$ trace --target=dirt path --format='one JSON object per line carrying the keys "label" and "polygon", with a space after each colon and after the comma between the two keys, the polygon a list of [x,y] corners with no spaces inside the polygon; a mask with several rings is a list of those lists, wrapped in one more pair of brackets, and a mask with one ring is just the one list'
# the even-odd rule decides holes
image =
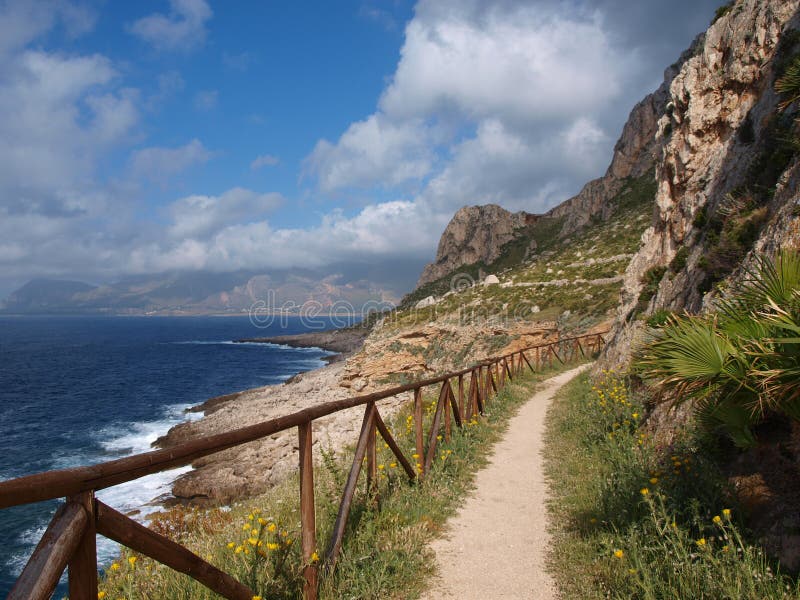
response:
{"label": "dirt path", "polygon": [[543,471],[542,447],[545,415],[552,397],[558,389],[588,366],[584,365],[547,380],[511,421],[505,437],[494,448],[490,464],[477,474],[475,491],[465,502],[457,515],[449,521],[447,534],[433,543],[440,574],[423,598],[429,600],[456,598],[461,600],[516,599],[548,599],[556,597],[554,585],[544,566],[549,541],[546,518],[547,487]]}

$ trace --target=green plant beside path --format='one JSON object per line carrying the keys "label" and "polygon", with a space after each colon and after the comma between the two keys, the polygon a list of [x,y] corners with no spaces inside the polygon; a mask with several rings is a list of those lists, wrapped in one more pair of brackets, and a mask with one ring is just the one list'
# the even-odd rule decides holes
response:
{"label": "green plant beside path", "polygon": [[549,507],[554,541],[550,563],[564,598],[601,599],[599,598],[657,600],[679,598],[742,599],[749,600],[799,598],[800,590],[797,580],[784,575],[741,531],[739,512],[727,490],[725,479],[710,457],[714,455],[698,437],[688,432],[670,446],[657,446],[642,427],[643,399],[630,393],[625,378],[607,371],[592,382],[587,374],[575,379],[556,396],[548,416],[545,456],[552,497]]}

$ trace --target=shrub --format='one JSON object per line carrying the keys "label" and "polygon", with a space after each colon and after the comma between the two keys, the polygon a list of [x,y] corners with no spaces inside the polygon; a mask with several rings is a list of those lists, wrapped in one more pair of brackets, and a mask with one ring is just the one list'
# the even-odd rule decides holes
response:
{"label": "shrub", "polygon": [[684,246],[679,249],[675,255],[670,263],[669,268],[672,273],[676,273],[681,271],[686,265],[689,253],[689,249]]}
{"label": "shrub", "polygon": [[652,380],[660,391],[673,393],[677,403],[693,400],[698,418],[708,429],[724,431],[740,447],[753,446],[756,441],[752,428],[775,413],[800,421],[800,389],[796,384],[800,371],[800,293],[800,253],[784,252],[774,260],[763,259],[734,294],[720,301],[716,312],[703,316],[671,317],[659,331],[657,338],[642,349],[637,361],[645,376]]}

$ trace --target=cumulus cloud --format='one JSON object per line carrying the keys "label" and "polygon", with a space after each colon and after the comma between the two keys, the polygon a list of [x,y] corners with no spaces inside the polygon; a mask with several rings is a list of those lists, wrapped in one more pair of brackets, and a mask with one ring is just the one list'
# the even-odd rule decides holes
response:
{"label": "cumulus cloud", "polygon": [[218,196],[194,195],[183,198],[171,204],[168,210],[173,220],[169,230],[169,237],[175,239],[196,238],[205,238],[233,224],[244,222],[256,221],[282,204],[284,200],[282,196],[276,193],[262,194],[238,187],[229,190]]}
{"label": "cumulus cloud", "polygon": [[251,162],[250,167],[252,171],[258,170],[264,167],[275,166],[279,164],[280,160],[278,157],[270,154],[263,155],[259,155]]}
{"label": "cumulus cloud", "polygon": [[468,11],[452,10],[431,15],[426,11],[408,24],[400,61],[392,82],[380,100],[381,110],[394,118],[427,116],[438,111],[455,111],[468,117],[501,116],[526,123],[567,118],[583,113],[613,98],[619,93],[620,75],[627,61],[624,55],[612,48],[599,22],[574,19],[568,12],[553,12],[529,4],[510,11],[495,11],[476,21]]}
{"label": "cumulus cloud", "polygon": [[23,50],[14,55],[14,59],[3,65],[0,87],[0,204],[13,211],[61,212],[66,209],[65,198],[92,178],[96,158],[124,141],[138,121],[135,90],[115,89],[117,73],[109,60],[101,55],[68,56],[36,50]]}
{"label": "cumulus cloud", "polygon": [[198,139],[194,139],[183,146],[174,148],[158,147],[149,147],[133,152],[129,161],[129,168],[133,177],[147,180],[164,185],[174,176],[195,165],[205,163],[211,158],[212,154]]}
{"label": "cumulus cloud", "polygon": [[[524,207],[524,198],[537,198],[528,210],[542,209],[542,201],[562,200],[588,178],[599,174],[614,142],[600,118],[620,97],[622,83],[636,58],[614,46],[596,11],[566,11],[561,7],[508,2],[487,3],[422,0],[417,6],[415,18],[407,25],[399,65],[380,99],[375,113],[350,125],[337,141],[320,140],[306,161],[306,172],[316,176],[319,188],[325,192],[378,185],[392,187],[411,180],[428,185],[419,199],[434,198],[441,208],[493,200]],[[556,199],[555,189],[566,195]]]}
{"label": "cumulus cloud", "polygon": [[317,176],[321,189],[328,191],[349,187],[384,186],[395,186],[410,180],[420,180],[431,171],[434,159],[432,145],[434,138],[431,131],[420,121],[397,123],[377,112],[364,120],[351,124],[335,144],[321,139],[305,162],[306,172]]}
{"label": "cumulus cloud", "polygon": [[[173,240],[138,245],[130,254],[129,263],[133,269],[142,272],[189,269],[226,270],[276,268],[315,268],[342,262],[363,262],[366,256],[371,260],[406,259],[423,261],[430,251],[429,240],[440,233],[446,221],[439,215],[426,214],[417,204],[407,201],[393,201],[366,207],[354,216],[347,217],[337,210],[325,216],[318,225],[307,228],[273,228],[267,220],[253,218],[271,210],[269,205],[281,200],[273,194],[261,195],[245,190],[235,189],[217,197],[191,197],[180,200],[173,205]],[[237,212],[248,215],[249,223],[229,216]],[[257,213],[255,204],[260,204],[264,209]]]}
{"label": "cumulus cloud", "polygon": [[158,50],[167,51],[188,51],[202,44],[207,34],[206,24],[213,14],[211,8],[205,0],[169,0],[170,8],[169,14],[155,13],[134,21],[129,27],[129,31]]}

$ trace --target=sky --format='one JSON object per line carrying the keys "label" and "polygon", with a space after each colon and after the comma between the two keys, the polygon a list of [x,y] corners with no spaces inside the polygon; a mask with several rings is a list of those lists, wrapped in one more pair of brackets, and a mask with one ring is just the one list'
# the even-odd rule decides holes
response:
{"label": "sky", "polygon": [[128,276],[169,272],[298,269],[366,274],[406,292],[423,265],[434,258],[439,236],[455,211],[465,205],[496,203],[508,209],[542,212],[575,194],[589,180],[603,174],[611,159],[613,146],[633,105],[660,84],[663,71],[707,27],[720,0],[395,0],[219,2],[212,0],[0,0],[0,299],[35,276],[104,283]]}

